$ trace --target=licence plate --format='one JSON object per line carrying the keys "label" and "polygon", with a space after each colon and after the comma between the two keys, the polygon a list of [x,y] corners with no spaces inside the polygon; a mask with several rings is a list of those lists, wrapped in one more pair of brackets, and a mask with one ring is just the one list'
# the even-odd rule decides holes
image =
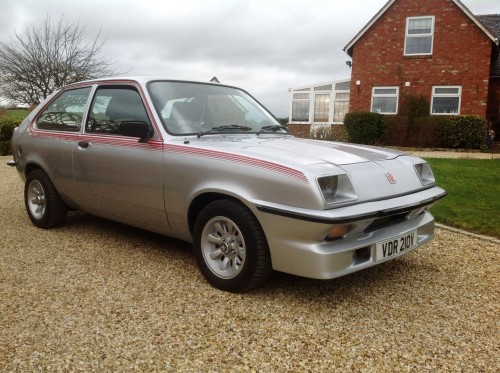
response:
{"label": "licence plate", "polygon": [[402,255],[407,252],[414,248],[418,245],[417,235],[417,231],[413,230],[402,235],[397,236],[387,240],[380,242],[376,244],[376,261],[384,260]]}

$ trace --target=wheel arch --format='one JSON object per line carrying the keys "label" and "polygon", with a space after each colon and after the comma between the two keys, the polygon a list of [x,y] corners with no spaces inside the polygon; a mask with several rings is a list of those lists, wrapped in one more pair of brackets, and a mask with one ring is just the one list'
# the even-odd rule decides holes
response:
{"label": "wheel arch", "polygon": [[239,199],[233,196],[226,194],[218,192],[205,192],[195,197],[191,202],[188,209],[188,214],[187,214],[189,230],[192,236],[194,228],[194,226],[197,218],[204,207],[213,202],[217,200],[226,199],[235,201],[240,203],[246,207],[245,203]]}
{"label": "wheel arch", "polygon": [[47,172],[38,164],[34,163],[27,163],[24,170],[24,175],[26,179],[30,173],[38,169],[42,171],[48,176]]}

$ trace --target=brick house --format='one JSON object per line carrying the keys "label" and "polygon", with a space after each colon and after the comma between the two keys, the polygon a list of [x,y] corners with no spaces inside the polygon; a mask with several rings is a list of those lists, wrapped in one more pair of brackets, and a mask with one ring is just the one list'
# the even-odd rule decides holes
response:
{"label": "brick house", "polygon": [[398,114],[402,100],[409,96],[424,96],[429,103],[431,115],[445,115],[470,114],[485,117],[494,125],[496,131],[500,136],[500,60],[499,55],[500,15],[474,16],[467,7],[458,0],[389,0],[384,6],[346,46],[344,50],[352,59],[352,68],[349,111],[372,111],[387,114]]}

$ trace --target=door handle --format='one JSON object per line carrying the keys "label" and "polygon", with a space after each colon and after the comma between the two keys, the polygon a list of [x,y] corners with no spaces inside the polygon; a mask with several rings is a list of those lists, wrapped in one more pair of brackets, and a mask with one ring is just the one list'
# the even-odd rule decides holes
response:
{"label": "door handle", "polygon": [[78,146],[82,148],[88,148],[90,145],[90,143],[86,141],[80,141],[79,143],[78,141]]}

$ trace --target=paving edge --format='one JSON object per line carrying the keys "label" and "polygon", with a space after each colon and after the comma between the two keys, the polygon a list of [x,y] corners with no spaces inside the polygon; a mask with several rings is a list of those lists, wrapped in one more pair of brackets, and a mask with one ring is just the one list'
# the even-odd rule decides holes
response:
{"label": "paving edge", "polygon": [[476,234],[456,228],[444,225],[439,223],[435,223],[435,226],[439,228],[448,230],[453,232],[462,234],[476,238],[483,240],[488,241],[495,243],[500,244],[500,239],[495,238],[490,236],[480,235]]}

